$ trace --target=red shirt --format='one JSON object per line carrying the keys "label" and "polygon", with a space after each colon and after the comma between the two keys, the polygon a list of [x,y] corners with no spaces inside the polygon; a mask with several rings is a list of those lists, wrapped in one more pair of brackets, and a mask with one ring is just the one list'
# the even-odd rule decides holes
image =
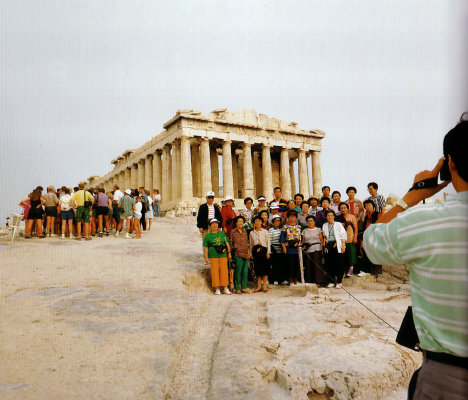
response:
{"label": "red shirt", "polygon": [[234,211],[231,207],[224,206],[221,210],[221,215],[223,219],[222,224],[222,229],[226,228],[227,232],[227,236],[230,237],[231,232],[233,228],[233,226],[232,222],[228,224],[226,223],[228,219],[232,219],[236,217],[236,213]]}

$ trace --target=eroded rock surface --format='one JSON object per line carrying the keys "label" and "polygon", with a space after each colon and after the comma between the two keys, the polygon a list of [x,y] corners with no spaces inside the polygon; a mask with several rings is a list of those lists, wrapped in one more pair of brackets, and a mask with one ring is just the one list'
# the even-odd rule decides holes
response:
{"label": "eroded rock surface", "polygon": [[[213,296],[210,286],[209,269],[202,263],[200,235],[188,217],[183,224],[176,225],[177,219],[156,219],[150,232],[137,242],[120,238],[96,238],[90,242],[62,241],[54,238],[2,243],[1,305],[0,310],[0,398],[5,399],[199,399],[402,399],[408,380],[420,361],[420,356],[395,344],[396,332],[359,304],[342,289],[319,289],[316,294],[303,290],[305,296],[298,297],[297,290],[271,285],[268,293]],[[345,289],[395,328],[399,327],[410,298],[404,267],[387,272],[388,276],[345,279]]]}

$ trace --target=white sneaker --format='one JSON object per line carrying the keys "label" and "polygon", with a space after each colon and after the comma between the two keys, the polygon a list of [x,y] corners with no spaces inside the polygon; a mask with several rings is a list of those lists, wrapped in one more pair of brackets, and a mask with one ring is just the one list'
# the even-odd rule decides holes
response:
{"label": "white sneaker", "polygon": [[336,288],[342,288],[342,284],[338,284],[337,283]]}
{"label": "white sneaker", "polygon": [[328,284],[327,288],[331,288],[335,287],[335,284],[331,283],[329,284]]}
{"label": "white sneaker", "polygon": [[361,277],[363,277],[369,275],[363,271],[362,271],[356,276]]}
{"label": "white sneaker", "polygon": [[277,286],[278,286],[278,282],[276,281],[274,281],[274,285]]}
{"label": "white sneaker", "polygon": [[231,293],[229,289],[227,288],[229,287],[225,287],[224,290],[224,294],[231,295]]}
{"label": "white sneaker", "polygon": [[213,294],[217,295],[220,295],[221,293],[219,289],[220,288],[216,289],[215,293]]}
{"label": "white sneaker", "polygon": [[286,280],[282,282],[282,285],[287,285],[290,283]]}
{"label": "white sneaker", "polygon": [[296,284],[294,283],[290,283],[290,286],[296,286]]}
{"label": "white sneaker", "polygon": [[117,238],[119,236],[119,232],[117,231],[114,236],[115,237]]}
{"label": "white sneaker", "polygon": [[131,238],[127,233],[126,238],[127,239],[131,239]]}
{"label": "white sneaker", "polygon": [[60,239],[65,239],[65,235],[61,235],[63,236],[60,236]]}
{"label": "white sneaker", "polygon": [[57,237],[57,235],[52,233],[50,236],[53,237]]}

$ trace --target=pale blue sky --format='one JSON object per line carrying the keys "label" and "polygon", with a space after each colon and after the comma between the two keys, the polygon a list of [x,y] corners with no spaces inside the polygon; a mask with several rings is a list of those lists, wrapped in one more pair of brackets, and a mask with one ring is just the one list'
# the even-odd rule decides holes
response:
{"label": "pale blue sky", "polygon": [[291,1],[287,2],[155,1],[31,1],[1,2],[0,50],[1,58],[0,216],[3,220],[11,212],[21,211],[16,204],[38,185],[73,186],[89,176],[106,174],[112,167],[109,161],[129,148],[136,148],[162,131],[162,126],[179,109],[188,108],[205,112],[226,107],[230,110],[254,109],[271,117],[298,122],[303,129],[322,129],[328,133],[323,141],[322,164],[323,183],[343,192],[349,184],[358,187],[358,198],[365,198],[367,182],[378,181],[382,195],[405,194],[416,172],[433,167],[442,153],[442,138],[468,108],[467,69],[468,8],[466,1]]}

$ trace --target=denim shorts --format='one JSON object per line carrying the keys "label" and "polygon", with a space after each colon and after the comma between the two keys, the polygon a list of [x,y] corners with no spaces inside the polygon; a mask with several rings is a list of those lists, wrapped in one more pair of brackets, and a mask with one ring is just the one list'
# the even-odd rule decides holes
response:
{"label": "denim shorts", "polygon": [[62,220],[67,221],[72,220],[75,218],[75,214],[73,210],[74,209],[71,209],[67,211],[61,211],[60,216]]}
{"label": "denim shorts", "polygon": [[133,215],[134,220],[135,219],[136,219],[140,220],[142,216],[141,215],[137,215],[135,212]]}

